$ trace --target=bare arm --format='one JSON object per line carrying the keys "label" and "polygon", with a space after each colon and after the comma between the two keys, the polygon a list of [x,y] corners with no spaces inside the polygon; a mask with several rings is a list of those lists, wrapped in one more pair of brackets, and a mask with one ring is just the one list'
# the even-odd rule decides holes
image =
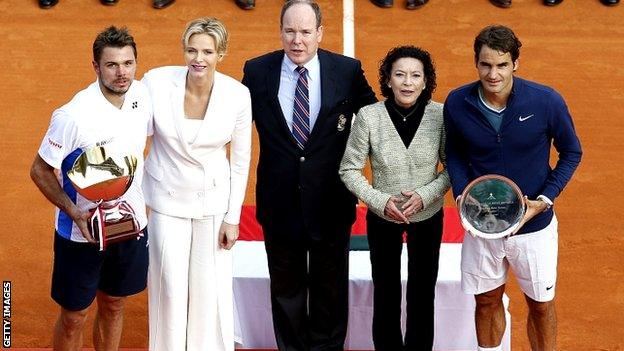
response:
{"label": "bare arm", "polygon": [[89,213],[80,211],[63,190],[59,184],[55,174],[55,169],[47,163],[37,154],[31,167],[30,176],[33,181],[48,200],[62,211],[68,214],[78,227],[87,241],[91,243],[96,243],[89,231],[87,225],[87,220],[89,217]]}

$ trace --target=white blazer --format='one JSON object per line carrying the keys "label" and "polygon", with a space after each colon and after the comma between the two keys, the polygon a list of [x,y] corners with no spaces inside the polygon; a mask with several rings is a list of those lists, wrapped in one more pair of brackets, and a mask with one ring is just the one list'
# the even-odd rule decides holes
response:
{"label": "white blazer", "polygon": [[[154,115],[152,144],[145,166],[146,172],[144,177],[143,186],[146,204],[154,210],[167,215],[188,218],[202,218],[206,216],[225,213],[224,221],[231,224],[238,224],[246,190],[251,154],[251,103],[249,90],[237,80],[215,71],[213,89],[205,117],[195,140],[190,145],[183,137],[184,102],[187,67],[167,66],[148,71],[142,80],[148,88],[152,98]],[[230,158],[228,162],[226,144],[230,144]]]}

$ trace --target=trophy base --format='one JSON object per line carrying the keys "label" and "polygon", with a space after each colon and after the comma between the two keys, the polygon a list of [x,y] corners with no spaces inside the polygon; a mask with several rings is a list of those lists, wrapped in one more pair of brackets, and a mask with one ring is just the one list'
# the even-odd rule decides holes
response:
{"label": "trophy base", "polygon": [[90,221],[90,230],[93,237],[98,243],[101,251],[105,249],[107,245],[138,238],[140,233],[140,228],[137,220],[131,207],[123,201],[121,201],[113,205],[108,206],[100,205],[92,210],[92,215]]}
{"label": "trophy base", "polygon": [[131,216],[127,215],[121,219],[114,222],[106,222],[104,226],[104,240],[109,244],[110,244],[131,239],[136,239],[140,231],[140,230],[136,225],[136,220]]}

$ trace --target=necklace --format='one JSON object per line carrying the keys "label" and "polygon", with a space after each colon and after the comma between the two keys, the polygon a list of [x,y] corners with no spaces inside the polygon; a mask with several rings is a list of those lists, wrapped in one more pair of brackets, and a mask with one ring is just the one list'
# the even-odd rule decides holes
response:
{"label": "necklace", "polygon": [[415,103],[414,107],[411,112],[410,112],[405,115],[402,114],[394,105],[395,104],[390,104],[394,110],[403,120],[403,122],[406,122],[407,118],[414,114],[415,113],[417,109],[416,105]]}

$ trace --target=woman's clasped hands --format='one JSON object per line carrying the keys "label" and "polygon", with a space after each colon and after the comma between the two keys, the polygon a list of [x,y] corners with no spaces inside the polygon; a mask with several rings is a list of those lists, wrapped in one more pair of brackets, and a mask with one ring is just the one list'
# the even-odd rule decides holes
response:
{"label": "woman's clasped hands", "polygon": [[409,224],[409,218],[415,213],[423,210],[424,206],[422,199],[419,194],[414,191],[402,191],[400,194],[391,196],[389,200],[388,200],[384,209],[384,215],[396,221]]}

